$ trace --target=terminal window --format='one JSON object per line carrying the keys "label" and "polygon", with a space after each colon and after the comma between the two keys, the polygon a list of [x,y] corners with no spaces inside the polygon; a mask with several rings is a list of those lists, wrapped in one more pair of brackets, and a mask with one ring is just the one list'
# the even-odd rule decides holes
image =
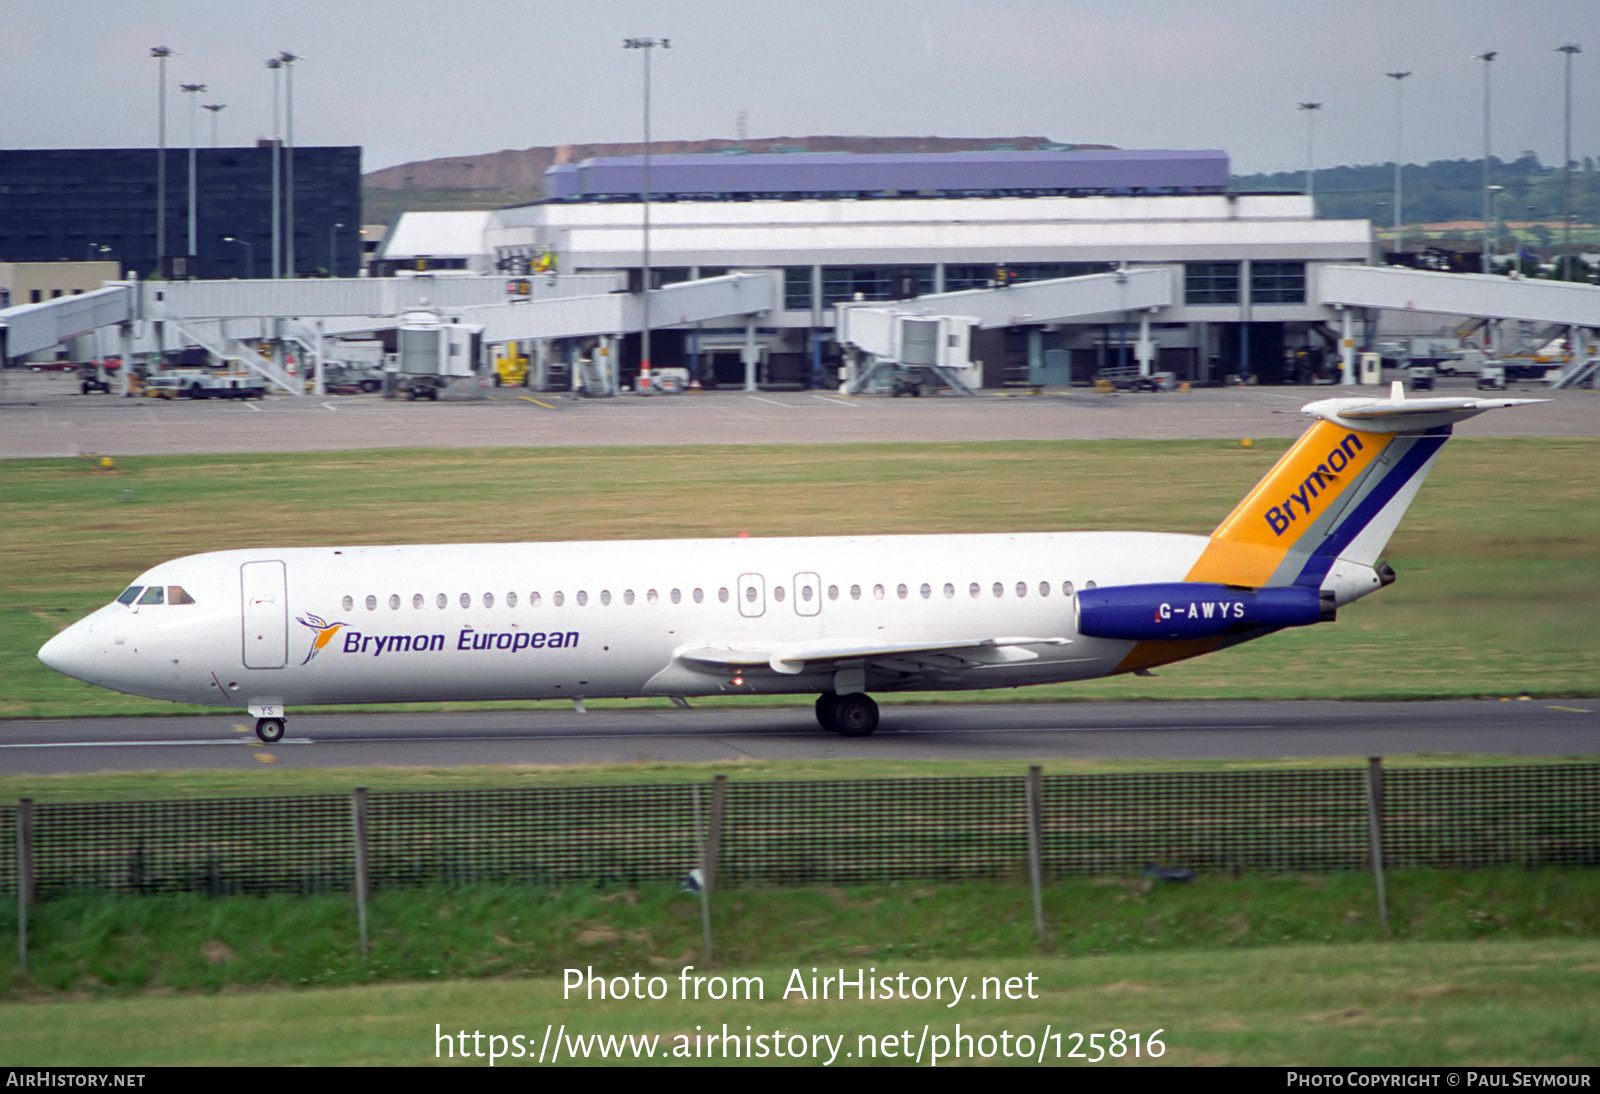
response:
{"label": "terminal window", "polygon": [[1203,262],[1185,264],[1185,299],[1188,304],[1238,304],[1240,299],[1239,268],[1238,262]]}
{"label": "terminal window", "polygon": [[1252,302],[1258,304],[1278,303],[1295,304],[1305,303],[1305,263],[1297,261],[1254,261],[1251,266],[1250,285]]}

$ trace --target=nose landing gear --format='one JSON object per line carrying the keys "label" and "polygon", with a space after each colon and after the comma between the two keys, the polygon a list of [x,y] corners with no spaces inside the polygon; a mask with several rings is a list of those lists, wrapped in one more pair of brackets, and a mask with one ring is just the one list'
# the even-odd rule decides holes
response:
{"label": "nose landing gear", "polygon": [[285,731],[285,722],[283,718],[277,717],[264,717],[256,719],[255,728],[256,735],[263,743],[270,744],[278,742],[283,738]]}

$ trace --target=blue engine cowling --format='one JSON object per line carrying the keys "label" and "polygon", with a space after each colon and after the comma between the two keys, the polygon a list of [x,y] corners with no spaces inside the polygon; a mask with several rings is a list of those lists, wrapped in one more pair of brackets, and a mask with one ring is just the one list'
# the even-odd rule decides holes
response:
{"label": "blue engine cowling", "polygon": [[1244,630],[1301,626],[1334,619],[1336,613],[1332,596],[1317,589],[1293,586],[1253,589],[1213,583],[1182,582],[1083,589],[1076,596],[1077,630],[1083,636],[1113,639],[1144,640],[1192,639],[1212,637]]}

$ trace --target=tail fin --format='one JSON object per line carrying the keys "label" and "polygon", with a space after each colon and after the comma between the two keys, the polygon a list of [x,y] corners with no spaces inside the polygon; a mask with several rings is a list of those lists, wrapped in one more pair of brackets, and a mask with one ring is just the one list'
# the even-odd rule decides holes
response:
{"label": "tail fin", "polygon": [[1389,398],[1335,398],[1307,404],[1302,411],[1318,419],[1220,525],[1186,579],[1256,587],[1294,585],[1322,588],[1335,564],[1342,561],[1372,577],[1340,596],[1341,602],[1378,587],[1373,567],[1452,431],[1453,423],[1492,409],[1546,400],[1454,398],[1405,399],[1402,384],[1395,382]]}

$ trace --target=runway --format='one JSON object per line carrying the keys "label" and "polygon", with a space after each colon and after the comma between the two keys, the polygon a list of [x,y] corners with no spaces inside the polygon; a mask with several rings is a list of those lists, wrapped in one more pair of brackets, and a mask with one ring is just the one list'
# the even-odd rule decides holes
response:
{"label": "runway", "polygon": [[880,731],[866,739],[845,739],[818,729],[808,706],[743,710],[683,710],[641,701],[638,709],[571,711],[502,711],[448,714],[305,714],[292,716],[284,742],[262,747],[242,718],[229,712],[203,716],[8,721],[0,724],[0,771],[36,775],[117,771],[240,770],[271,763],[285,768],[564,766],[641,762],[736,763],[752,760],[868,759],[1033,762],[1056,760],[1157,759],[1258,759],[1471,754],[1546,757],[1600,754],[1600,700],[1454,700],[1426,702],[1277,702],[1049,703],[884,705]]}

